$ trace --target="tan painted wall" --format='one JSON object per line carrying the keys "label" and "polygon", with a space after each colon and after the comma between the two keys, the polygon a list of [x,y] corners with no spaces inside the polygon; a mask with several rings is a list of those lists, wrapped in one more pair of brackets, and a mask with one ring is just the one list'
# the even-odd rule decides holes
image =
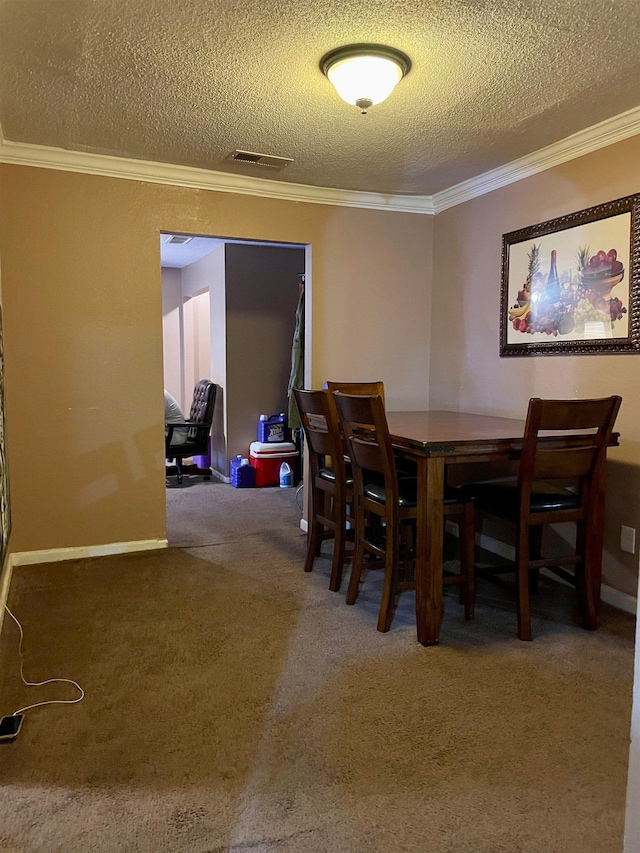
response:
{"label": "tan painted wall", "polygon": [[184,300],[184,345],[183,354],[184,376],[184,410],[187,417],[189,416],[195,385],[202,379],[210,379],[211,345],[210,320],[210,305],[209,294],[208,290]]}
{"label": "tan painted wall", "polygon": [[[227,423],[228,459],[237,455],[248,456],[250,443],[257,439],[257,421],[260,414],[275,414],[287,411],[287,388],[291,366],[291,352],[299,290],[299,274],[304,273],[305,264],[304,249],[236,244],[228,244],[226,248],[227,364]],[[246,341],[254,341],[255,345],[248,349]]]}
{"label": "tan painted wall", "polygon": [[209,376],[218,386],[211,435],[211,463],[214,468],[225,475],[228,470],[226,444],[226,396],[225,389],[227,383],[225,267],[226,244],[220,244],[209,255],[202,259],[207,264],[209,283],[210,313],[210,345],[211,359]]}
{"label": "tan painted wall", "polygon": [[385,380],[392,408],[424,408],[428,403],[431,217],[280,201],[3,164],[0,227],[6,333],[6,389],[13,520],[12,550],[20,551],[158,538],[165,536],[165,503],[162,394],[163,378],[161,277],[158,245],[160,231],[312,244],[313,380],[317,387],[326,379],[371,376]]}
{"label": "tan painted wall", "polygon": [[162,268],[163,339],[164,386],[176,398],[187,418],[191,407],[194,385],[201,379],[211,377],[211,347],[209,281],[207,261],[206,257],[182,269]]}
{"label": "tan painted wall", "polygon": [[193,396],[193,390],[198,380],[211,378],[211,349],[210,290],[212,275],[216,265],[208,255],[182,269],[182,296],[184,303],[184,340],[183,357],[185,412],[188,418]]}
{"label": "tan painted wall", "polygon": [[163,349],[163,364],[164,386],[184,409],[183,389],[182,346],[183,309],[182,304],[182,274],[180,269],[164,268],[162,272]]}
{"label": "tan painted wall", "polygon": [[640,529],[640,355],[565,356],[529,358],[499,358],[499,313],[502,234],[640,191],[640,137],[635,137],[443,212],[435,218],[431,343],[430,406],[436,408],[492,413],[515,417],[523,416],[530,396],[566,398],[620,394],[624,400],[617,424],[622,436],[622,447],[610,451],[604,570],[605,582],[632,595],[636,595],[638,556],[619,551],[620,523]]}

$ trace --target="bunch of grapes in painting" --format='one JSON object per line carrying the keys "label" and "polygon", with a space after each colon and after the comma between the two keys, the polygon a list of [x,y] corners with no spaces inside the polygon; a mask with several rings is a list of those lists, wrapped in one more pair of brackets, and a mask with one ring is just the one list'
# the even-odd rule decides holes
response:
{"label": "bunch of grapes in painting", "polygon": [[556,266],[556,251],[552,249],[548,276],[540,274],[540,248],[534,243],[528,255],[528,271],[523,287],[517,294],[518,300],[509,310],[509,319],[515,331],[526,334],[546,335],[555,337],[568,335],[575,331],[578,336],[584,335],[586,323],[600,323],[605,334],[628,312],[621,300],[611,294],[612,288],[624,278],[624,267],[617,259],[617,252],[614,248],[606,252],[602,249],[592,256],[588,247],[581,247],[577,254],[577,270],[565,270],[559,278]]}
{"label": "bunch of grapes in painting", "polygon": [[619,298],[615,297],[609,301],[609,306],[612,328],[616,320],[622,320],[627,312],[627,309]]}
{"label": "bunch of grapes in painting", "polygon": [[592,255],[586,247],[580,250],[578,257],[578,284],[576,288],[576,303],[574,314],[577,332],[583,335],[586,322],[602,324],[602,328],[606,331],[615,329],[615,322],[624,319],[627,309],[618,297],[612,295],[612,290],[624,277],[624,266],[617,258],[617,250],[613,248],[606,252],[602,249]]}

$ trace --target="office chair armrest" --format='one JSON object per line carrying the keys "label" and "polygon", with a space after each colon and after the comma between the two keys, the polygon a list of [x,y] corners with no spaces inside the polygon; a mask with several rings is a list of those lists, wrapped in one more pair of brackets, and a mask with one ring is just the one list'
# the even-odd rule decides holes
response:
{"label": "office chair armrest", "polygon": [[179,422],[165,423],[165,443],[168,448],[171,443],[175,428],[188,427],[192,425],[187,421]]}
{"label": "office chair armrest", "polygon": [[[211,429],[211,424],[209,423],[198,422],[190,420],[185,420],[184,426],[188,426],[190,430],[194,428],[198,434],[203,431],[208,433]],[[182,426],[182,424],[176,424],[173,426]]]}
{"label": "office chair armrest", "polygon": [[211,431],[211,424],[204,423],[191,420],[186,420],[182,422],[165,423],[165,428],[166,432],[165,435],[167,443],[170,444],[175,428],[187,427],[191,429],[194,428],[199,432],[202,430]]}

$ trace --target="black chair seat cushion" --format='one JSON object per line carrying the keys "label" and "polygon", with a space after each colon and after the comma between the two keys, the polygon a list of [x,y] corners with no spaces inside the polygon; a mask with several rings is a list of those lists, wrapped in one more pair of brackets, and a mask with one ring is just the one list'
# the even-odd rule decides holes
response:
{"label": "black chair seat cushion", "polygon": [[[336,478],[335,472],[332,468],[324,467],[319,469],[318,476],[322,479],[328,482],[335,484]],[[354,482],[352,476],[349,472],[346,477],[346,483],[347,487],[352,487]]]}
{"label": "black chair seat cushion", "polygon": [[[398,475],[399,506],[404,507],[415,507],[417,504],[417,478],[411,477],[403,477]],[[372,483],[364,486],[365,496],[371,500],[381,504],[386,504],[386,490],[383,484]],[[444,504],[456,504],[471,500],[473,499],[465,495],[459,490],[453,488],[445,487],[444,500]]]}
{"label": "black chair seat cushion", "polygon": [[[498,482],[491,482],[471,484],[460,488],[462,493],[474,499],[478,509],[501,517],[516,520],[519,515],[519,500],[517,479]],[[533,483],[530,506],[531,512],[539,512],[578,508],[580,504],[580,499],[578,495],[566,489],[549,482],[539,481]]]}

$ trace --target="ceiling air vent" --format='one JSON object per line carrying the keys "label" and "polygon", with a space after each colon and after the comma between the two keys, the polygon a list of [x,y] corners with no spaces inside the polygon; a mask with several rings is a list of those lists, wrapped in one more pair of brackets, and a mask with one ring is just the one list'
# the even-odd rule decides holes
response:
{"label": "ceiling air vent", "polygon": [[190,242],[193,238],[193,236],[181,235],[170,235],[165,242],[167,244],[178,244],[182,245]]}
{"label": "ceiling air vent", "polygon": [[293,162],[292,158],[288,158],[245,151],[237,150],[227,158],[235,162],[268,167],[274,169],[282,169]]}

